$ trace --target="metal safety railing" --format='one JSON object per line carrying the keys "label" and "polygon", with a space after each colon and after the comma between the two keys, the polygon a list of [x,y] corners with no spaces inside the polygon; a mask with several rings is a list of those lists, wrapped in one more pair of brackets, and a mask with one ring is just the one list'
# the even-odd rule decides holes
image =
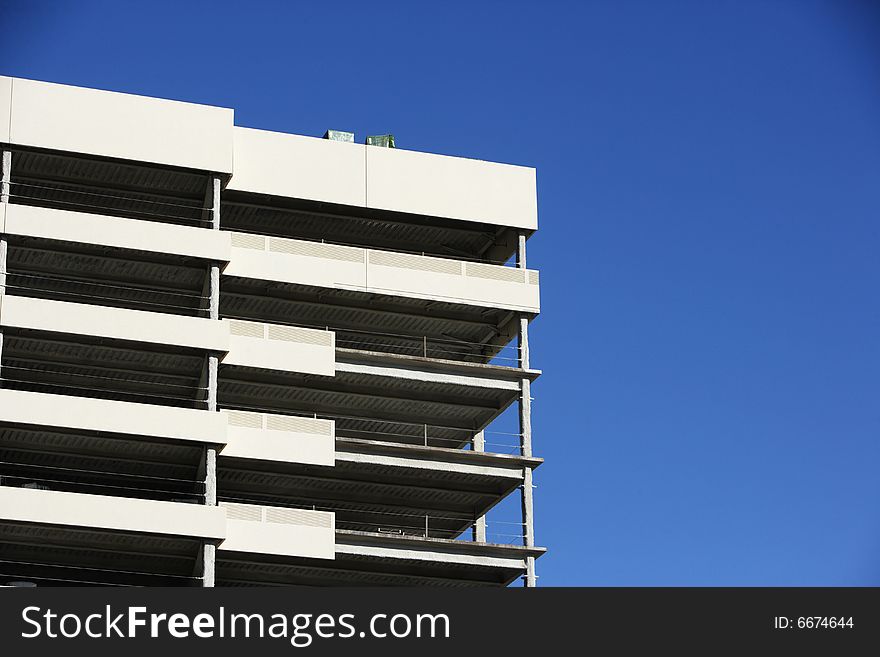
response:
{"label": "metal safety railing", "polygon": [[[152,404],[189,407],[207,404],[208,388],[195,382],[197,377],[193,376],[158,373],[145,373],[141,376],[128,372],[114,372],[112,368],[83,371],[84,367],[73,363],[53,363],[31,361],[8,355],[0,368],[0,382],[4,388],[36,391],[75,396],[116,399]],[[189,383],[180,382],[190,379]]]}
{"label": "metal safety railing", "polygon": [[[245,234],[271,238],[288,239],[305,242],[362,249],[375,249],[372,245],[365,243],[354,243],[332,238],[328,239],[324,238],[319,239],[312,236],[302,236],[294,232],[280,233],[269,230],[254,230],[234,225],[220,224],[223,229]],[[515,268],[516,264],[513,256],[504,260],[469,256],[457,253],[453,254],[437,252],[402,249],[382,246],[378,251],[408,255],[413,255],[464,262],[471,262],[479,264],[488,264]],[[221,205],[239,205],[234,203],[224,203]]]}
{"label": "metal safety railing", "polygon": [[294,327],[333,331],[336,335],[336,346],[364,351],[379,351],[391,354],[401,354],[431,358],[475,362],[513,367],[519,367],[520,357],[518,345],[512,344],[493,345],[485,342],[478,342],[449,337],[405,334],[378,330],[372,331],[329,324],[305,323],[295,323],[250,315],[240,315],[223,311],[223,296],[221,296],[221,318],[263,322]]}
{"label": "metal safety railing", "polygon": [[[31,205],[41,205],[84,212],[104,213],[123,213],[134,218],[164,222],[177,222],[209,228],[213,220],[205,216],[209,210],[201,200],[167,196],[160,193],[115,191],[111,194],[104,190],[89,189],[71,184],[50,183],[34,179],[24,181],[12,179],[9,183],[9,196],[12,203]],[[503,260],[455,253],[384,247],[380,251],[394,253],[516,268],[515,258],[511,257]],[[333,238],[317,238],[292,232],[281,233],[266,229],[256,230],[234,225],[222,225],[223,229],[247,234],[356,248],[370,248],[370,244],[349,242]],[[226,204],[234,208],[239,204],[232,202]],[[294,219],[297,212],[287,212]]]}
{"label": "metal safety railing", "polygon": [[[330,512],[335,513],[335,526],[337,530],[358,531],[394,537],[476,541],[475,527],[477,518],[448,512],[394,511],[383,511],[369,508],[365,503],[356,509],[327,502],[309,504],[265,497],[258,498],[231,494],[220,494],[217,501],[306,510]],[[523,544],[525,523],[487,520],[486,542],[505,544]]]}
{"label": "metal safety railing", "polygon": [[170,223],[180,223],[210,228],[212,221],[204,216],[207,211],[203,201],[172,197],[174,200],[160,200],[162,195],[149,193],[127,193],[120,191],[112,193],[62,184],[37,181],[24,182],[12,179],[10,183],[10,201],[14,203],[101,214],[123,214],[132,218]]}
{"label": "metal safety railing", "polygon": [[8,269],[0,272],[0,276],[6,274],[6,282],[3,286],[8,293],[19,296],[44,298],[57,296],[62,300],[78,303],[93,303],[97,305],[110,305],[114,303],[125,308],[191,316],[208,312],[211,297],[197,293],[178,290],[171,290],[78,279],[67,276],[42,273],[32,273]]}
{"label": "metal safety railing", "polygon": [[[13,582],[25,581],[35,583],[44,583],[48,586],[60,583],[77,585],[131,587],[156,586],[159,582],[163,585],[192,585],[202,580],[199,576],[174,573],[128,570],[94,566],[70,565],[45,562],[0,559],[0,578],[9,582],[5,586],[17,586]],[[107,581],[111,578],[124,580],[120,582]],[[136,578],[140,583],[128,579]]]}
{"label": "metal safety railing", "polygon": [[[221,399],[220,408],[224,410],[238,410],[264,413],[290,415],[335,421],[337,437],[359,439],[378,442],[387,442],[426,447],[444,447],[450,449],[474,450],[476,436],[481,431],[470,428],[433,424],[407,422],[370,417],[349,415],[338,413],[319,413],[231,403],[224,403]],[[483,451],[490,454],[513,455],[521,455],[521,433],[487,430],[483,430]],[[366,425],[382,425],[388,428],[358,428],[354,423],[362,423]]]}
{"label": "metal safety railing", "polygon": [[27,488],[68,492],[82,492],[99,495],[200,504],[204,501],[205,484],[202,480],[140,474],[127,472],[44,465],[0,460],[0,486],[16,488]]}

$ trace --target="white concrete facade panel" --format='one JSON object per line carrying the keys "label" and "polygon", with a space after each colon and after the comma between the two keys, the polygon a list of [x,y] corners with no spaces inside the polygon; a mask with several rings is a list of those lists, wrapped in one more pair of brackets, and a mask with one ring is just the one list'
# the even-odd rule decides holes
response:
{"label": "white concrete facade panel", "polygon": [[0,300],[0,326],[38,330],[68,334],[84,335],[158,344],[163,344],[225,352],[229,349],[229,330],[226,324],[209,319],[52,300],[5,295]]}
{"label": "white concrete facade panel", "polygon": [[363,207],[366,196],[365,152],[366,146],[362,145],[248,128],[235,127],[233,132],[234,144],[234,175],[227,189]]}
{"label": "white concrete facade panel", "polygon": [[249,459],[268,461],[332,466],[335,462],[335,425],[333,421],[310,418],[230,410],[221,412],[228,418],[228,442],[220,454],[221,457]]}
{"label": "white concrete facade panel", "polygon": [[536,172],[533,168],[411,151],[367,146],[367,207],[371,208],[481,222],[530,230],[537,230]]}
{"label": "white concrete facade panel", "polygon": [[92,431],[198,442],[208,444],[225,444],[227,440],[227,423],[225,417],[217,413],[201,410],[147,404],[5,389],[0,389],[0,422],[25,425],[42,426],[85,431]]}
{"label": "white concrete facade panel", "polygon": [[[276,238],[269,238],[233,233],[232,238],[232,258],[224,274],[249,278],[327,287],[362,287],[367,279],[364,250],[350,247],[334,247],[332,252],[323,244]],[[246,247],[239,246],[245,243],[253,245]]]}
{"label": "white concrete facade panel", "polygon": [[234,131],[234,173],[228,189],[284,197],[486,223],[530,230],[537,229],[536,178],[534,168],[396,149],[389,149],[248,128],[236,127]]}
{"label": "white concrete facade panel", "polygon": [[500,308],[536,313],[540,310],[538,271],[431,257],[349,247],[305,241],[232,233],[232,260],[224,272],[228,275],[330,288],[351,289],[390,295]]}
{"label": "white concrete facade panel", "polygon": [[16,145],[42,148],[231,174],[233,149],[233,110],[224,108],[14,78],[11,85],[12,98],[9,142]]}
{"label": "white concrete facade panel", "polygon": [[38,524],[175,536],[180,536],[212,540],[222,540],[226,535],[226,515],[223,509],[217,507],[180,503],[35,489],[0,487],[0,520]]}
{"label": "white concrete facade panel", "polygon": [[213,261],[228,262],[231,254],[230,233],[201,228],[63,210],[13,204],[9,205],[4,224],[0,231],[9,234],[122,248],[200,258]]}
{"label": "white concrete facade panel", "polygon": [[4,143],[9,142],[9,136],[12,99],[12,85],[13,79],[5,76],[0,76],[0,142]]}
{"label": "white concrete facade panel", "polygon": [[227,512],[227,538],[218,548],[222,551],[227,551],[325,559],[335,559],[335,517],[333,513],[310,510],[229,503],[222,502],[220,507]]}
{"label": "white concrete facade panel", "polygon": [[228,353],[223,360],[224,364],[332,376],[335,371],[335,336],[334,332],[296,327],[235,320],[223,320],[229,327],[230,336]]}
{"label": "white concrete facade panel", "polygon": [[369,290],[380,293],[403,296],[536,313],[539,311],[539,285],[529,283],[528,271],[495,265],[480,264],[479,270],[474,263],[466,263],[453,260],[375,251],[370,251],[368,257],[367,277]]}

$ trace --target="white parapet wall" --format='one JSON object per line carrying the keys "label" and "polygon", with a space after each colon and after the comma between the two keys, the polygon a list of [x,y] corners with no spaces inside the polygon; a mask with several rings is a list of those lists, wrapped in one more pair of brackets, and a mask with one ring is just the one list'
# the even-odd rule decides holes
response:
{"label": "white parapet wall", "polygon": [[235,127],[233,131],[235,155],[235,171],[227,189],[362,207],[365,203],[365,146],[355,144],[248,128]]}
{"label": "white parapet wall", "polygon": [[170,407],[166,406],[5,389],[0,389],[0,422],[14,424],[85,431],[92,431],[223,445],[227,442],[227,421],[223,414],[202,410]]}
{"label": "white parapet wall", "polygon": [[17,145],[202,170],[228,175],[232,172],[233,154],[233,110],[223,108],[15,78],[0,78],[0,120],[6,133],[0,140]]}
{"label": "white parapet wall", "polygon": [[227,442],[219,457],[331,466],[335,464],[335,423],[331,420],[234,410],[225,410],[221,412],[228,419]]}
{"label": "white parapet wall", "polygon": [[232,190],[360,207],[470,221],[531,230],[537,229],[536,177],[534,168],[396,149],[381,148],[247,128],[235,127],[234,132],[235,153],[233,177],[228,188]]}
{"label": "white parapet wall", "polygon": [[537,230],[537,209],[536,172],[533,168],[398,149],[366,147],[366,205],[370,208],[472,221],[529,230]]}
{"label": "white parapet wall", "polygon": [[160,535],[188,537],[216,541],[223,540],[227,534],[226,512],[218,507],[193,504],[34,489],[0,487],[0,521],[14,522]]}
{"label": "white parapet wall", "polygon": [[230,337],[228,353],[223,360],[224,364],[275,370],[298,372],[331,376],[335,373],[335,334],[330,331],[239,320],[224,320],[224,324],[228,324]]}
{"label": "white parapet wall", "polygon": [[241,233],[232,233],[232,259],[223,274],[248,278],[331,288],[356,290],[375,293],[537,313],[539,309],[539,275],[537,271],[432,257]]}
{"label": "white parapet wall", "polygon": [[83,212],[10,204],[6,209],[5,221],[0,215],[0,233],[114,247],[199,258],[213,261],[228,262],[230,258],[230,233],[203,228],[93,214]]}
{"label": "white parapet wall", "polygon": [[12,85],[13,79],[5,76],[0,76],[0,142],[7,143],[10,141],[10,119],[12,103]]}
{"label": "white parapet wall", "polygon": [[226,323],[208,319],[169,314],[9,295],[3,295],[0,299],[0,326],[11,327],[69,334],[84,335],[158,344],[180,346],[224,352],[229,350],[229,328]]}
{"label": "white parapet wall", "polygon": [[222,502],[220,506],[227,514],[227,537],[218,549],[225,551],[266,554],[284,556],[329,559],[335,559],[335,516],[333,512]]}

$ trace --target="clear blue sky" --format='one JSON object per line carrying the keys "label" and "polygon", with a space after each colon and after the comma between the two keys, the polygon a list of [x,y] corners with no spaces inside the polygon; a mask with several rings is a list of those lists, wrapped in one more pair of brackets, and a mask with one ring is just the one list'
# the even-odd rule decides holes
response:
{"label": "clear blue sky", "polygon": [[548,461],[536,472],[537,538],[552,551],[537,563],[542,585],[880,585],[880,242],[880,11],[869,3],[804,1],[508,3],[316,3],[22,2],[3,2],[0,73],[232,107],[238,124],[319,136],[328,128],[395,134],[399,147],[537,166],[541,231],[529,242],[529,264],[542,270],[543,315],[533,324],[533,363],[546,372],[535,388],[535,450]]}

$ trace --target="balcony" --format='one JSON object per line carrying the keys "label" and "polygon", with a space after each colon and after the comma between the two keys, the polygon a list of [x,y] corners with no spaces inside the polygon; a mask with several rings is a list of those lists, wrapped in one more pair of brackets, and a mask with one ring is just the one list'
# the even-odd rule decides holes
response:
{"label": "balcony", "polygon": [[[146,344],[159,351],[180,350],[180,362],[200,351],[220,353],[224,367],[238,369],[243,377],[250,370],[269,370],[333,376],[335,369],[334,333],[326,331],[235,320],[221,321],[163,313],[9,295],[0,297],[0,325],[34,343],[44,336],[47,343],[73,339],[91,343],[102,340],[119,341],[120,347],[130,344],[143,352]],[[100,345],[94,345],[93,350],[100,350]]]}
{"label": "balcony", "polygon": [[443,587],[506,586],[525,572],[527,557],[540,557],[546,549],[507,545],[478,544],[440,539],[430,539],[371,534],[337,529],[335,540],[335,556],[333,560],[296,557],[271,557],[251,558],[247,555],[229,552],[217,554],[217,586],[262,585],[335,586],[422,586]]}
{"label": "balcony", "polygon": [[239,368],[221,366],[218,393],[219,405],[224,408],[284,414],[313,414],[332,419],[345,419],[346,430],[382,431],[382,423],[404,423],[418,428],[411,440],[421,442],[424,425],[440,427],[431,429],[430,446],[461,447],[518,399],[520,382],[523,377],[534,380],[540,372],[494,367],[485,372],[433,372],[425,368],[400,366],[395,363],[371,363],[363,359],[346,358],[337,361],[335,376],[325,376],[283,372],[266,372],[259,375]]}
{"label": "balcony", "polygon": [[[206,262],[192,258],[103,246],[79,242],[60,242],[56,240],[8,234],[6,293],[11,296],[47,299],[76,303],[193,317],[207,317],[209,300],[204,288],[207,272]],[[14,215],[18,209],[10,204],[6,209]]]}
{"label": "balcony", "polygon": [[361,293],[413,298],[427,301],[502,309],[535,314],[539,312],[538,272],[497,265],[383,251],[252,234],[232,233],[232,260],[224,272],[225,276],[352,291]]}
{"label": "balcony", "polygon": [[219,542],[226,534],[226,517],[222,509],[194,504],[89,494],[46,489],[0,486],[0,578],[31,581],[52,586],[121,585],[200,586],[197,561],[203,542]]}
{"label": "balcony", "polygon": [[0,486],[0,578],[31,580],[55,586],[91,584],[200,586],[198,554],[204,541],[218,545],[218,561],[231,558],[259,564],[279,558],[312,559],[327,563],[335,558],[335,531],[333,514],[319,511],[240,504],[216,506],[88,494],[34,487]]}
{"label": "balcony", "polygon": [[[469,539],[475,522],[523,483],[523,468],[540,466],[542,459],[352,440],[339,438],[336,444],[335,464],[328,466],[293,462],[255,463],[238,459],[223,461],[217,471],[221,500],[276,505],[292,508],[313,508],[336,513],[336,528],[390,536],[453,539]],[[522,527],[489,520],[485,540],[497,543],[522,543]]]}

